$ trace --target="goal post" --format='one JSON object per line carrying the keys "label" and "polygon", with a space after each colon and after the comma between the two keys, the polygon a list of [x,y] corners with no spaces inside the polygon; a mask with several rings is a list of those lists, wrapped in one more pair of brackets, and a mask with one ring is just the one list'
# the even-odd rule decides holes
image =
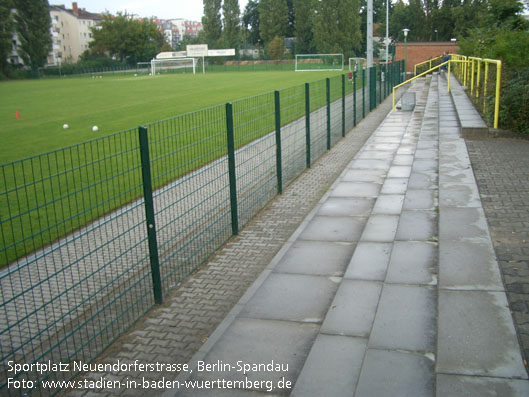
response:
{"label": "goal post", "polygon": [[195,58],[175,58],[155,59],[151,60],[151,73],[154,77],[156,74],[169,73],[185,73],[189,70],[191,70],[193,74],[196,74],[196,64],[197,62]]}
{"label": "goal post", "polygon": [[297,54],[295,60],[295,71],[342,71],[344,68],[344,58],[343,54]]}
{"label": "goal post", "polygon": [[353,58],[349,58],[349,71],[352,72],[357,71],[360,67],[363,69],[367,66],[367,62],[366,58],[352,57]]}

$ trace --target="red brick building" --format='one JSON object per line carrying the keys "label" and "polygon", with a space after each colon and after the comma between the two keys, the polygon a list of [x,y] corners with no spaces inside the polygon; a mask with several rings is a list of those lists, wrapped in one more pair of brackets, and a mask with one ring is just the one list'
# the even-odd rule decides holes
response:
{"label": "red brick building", "polygon": [[[413,73],[414,69],[414,65],[432,58],[443,55],[444,52],[453,53],[457,53],[459,49],[458,45],[452,42],[407,42],[407,72]],[[405,45],[403,42],[396,45],[395,61],[404,60],[405,59]]]}

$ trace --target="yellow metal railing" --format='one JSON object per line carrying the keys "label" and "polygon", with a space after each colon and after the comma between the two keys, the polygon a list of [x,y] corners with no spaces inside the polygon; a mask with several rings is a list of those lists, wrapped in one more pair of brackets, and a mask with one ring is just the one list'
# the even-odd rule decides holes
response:
{"label": "yellow metal railing", "polygon": [[[466,87],[468,82],[470,82],[469,96],[473,102],[479,106],[486,117],[490,99],[494,98],[493,126],[497,130],[499,123],[499,112],[502,62],[498,60],[473,57],[469,57],[457,54],[450,54],[450,60],[433,67],[426,71],[398,85],[393,88],[393,109],[395,109],[395,95],[396,89],[445,65],[448,65],[448,91],[450,91],[450,84],[451,74],[453,73],[460,83]],[[490,65],[494,65],[496,69],[495,77],[496,81],[495,86],[495,93],[487,91],[491,88],[488,86],[490,69]],[[433,62],[436,58],[416,65],[417,66],[429,62]]]}
{"label": "yellow metal railing", "polygon": [[432,63],[433,63],[443,58],[443,56],[439,56],[419,63],[414,66],[414,76],[416,76],[418,67],[428,64],[428,69],[432,69]]}

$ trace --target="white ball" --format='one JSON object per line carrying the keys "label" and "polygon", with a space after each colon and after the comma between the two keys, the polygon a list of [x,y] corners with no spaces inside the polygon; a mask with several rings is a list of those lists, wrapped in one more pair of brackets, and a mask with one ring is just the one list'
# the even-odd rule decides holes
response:
{"label": "white ball", "polygon": [[137,77],[137,74],[134,74],[134,77]]}
{"label": "white ball", "polygon": [[63,129],[68,129],[69,127],[69,125],[68,124],[64,124],[63,127]]}
{"label": "white ball", "polygon": [[98,126],[93,126],[92,129],[93,132],[97,132],[98,130]]}

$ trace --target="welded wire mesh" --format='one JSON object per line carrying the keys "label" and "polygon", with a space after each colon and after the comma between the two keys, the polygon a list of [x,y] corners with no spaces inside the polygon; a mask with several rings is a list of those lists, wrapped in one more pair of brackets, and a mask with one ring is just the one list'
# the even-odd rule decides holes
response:
{"label": "welded wire mesh", "polygon": [[[1,257],[11,264],[0,272],[0,394],[7,393],[7,379],[35,381],[64,379],[72,376],[72,372],[30,370],[14,373],[8,362],[18,363],[90,361],[149,309],[153,305],[147,256],[143,201],[138,199],[141,191],[141,182],[136,131],[132,130],[57,151],[0,166],[1,177],[0,197],[2,212],[1,229]],[[19,388],[15,393],[28,391]]]}
{"label": "welded wire mesh", "polygon": [[277,193],[277,184],[275,122],[275,111],[274,92],[261,95],[233,102],[234,130],[235,144],[236,150],[235,155],[237,182],[237,203],[239,218],[239,226],[243,226],[261,210]]}
{"label": "welded wire mesh", "polygon": [[231,235],[229,199],[229,186],[227,161],[226,118],[224,106],[218,106],[147,125],[149,140],[152,178],[154,189],[153,198],[161,276],[164,294],[179,283],[218,249]]}
{"label": "welded wire mesh", "polygon": [[280,116],[282,124],[281,133],[283,183],[286,187],[300,174],[306,169],[306,128],[305,95],[305,87],[302,85],[280,90]]}
{"label": "welded wire mesh", "polygon": [[330,79],[330,100],[331,104],[330,109],[331,142],[331,146],[335,146],[333,145],[342,138],[342,117],[343,113],[342,96],[342,75],[336,76]]}
{"label": "welded wire mesh", "polygon": [[311,162],[315,161],[326,151],[327,145],[327,117],[326,80],[320,80],[310,84],[310,108],[311,106],[310,122]]}

